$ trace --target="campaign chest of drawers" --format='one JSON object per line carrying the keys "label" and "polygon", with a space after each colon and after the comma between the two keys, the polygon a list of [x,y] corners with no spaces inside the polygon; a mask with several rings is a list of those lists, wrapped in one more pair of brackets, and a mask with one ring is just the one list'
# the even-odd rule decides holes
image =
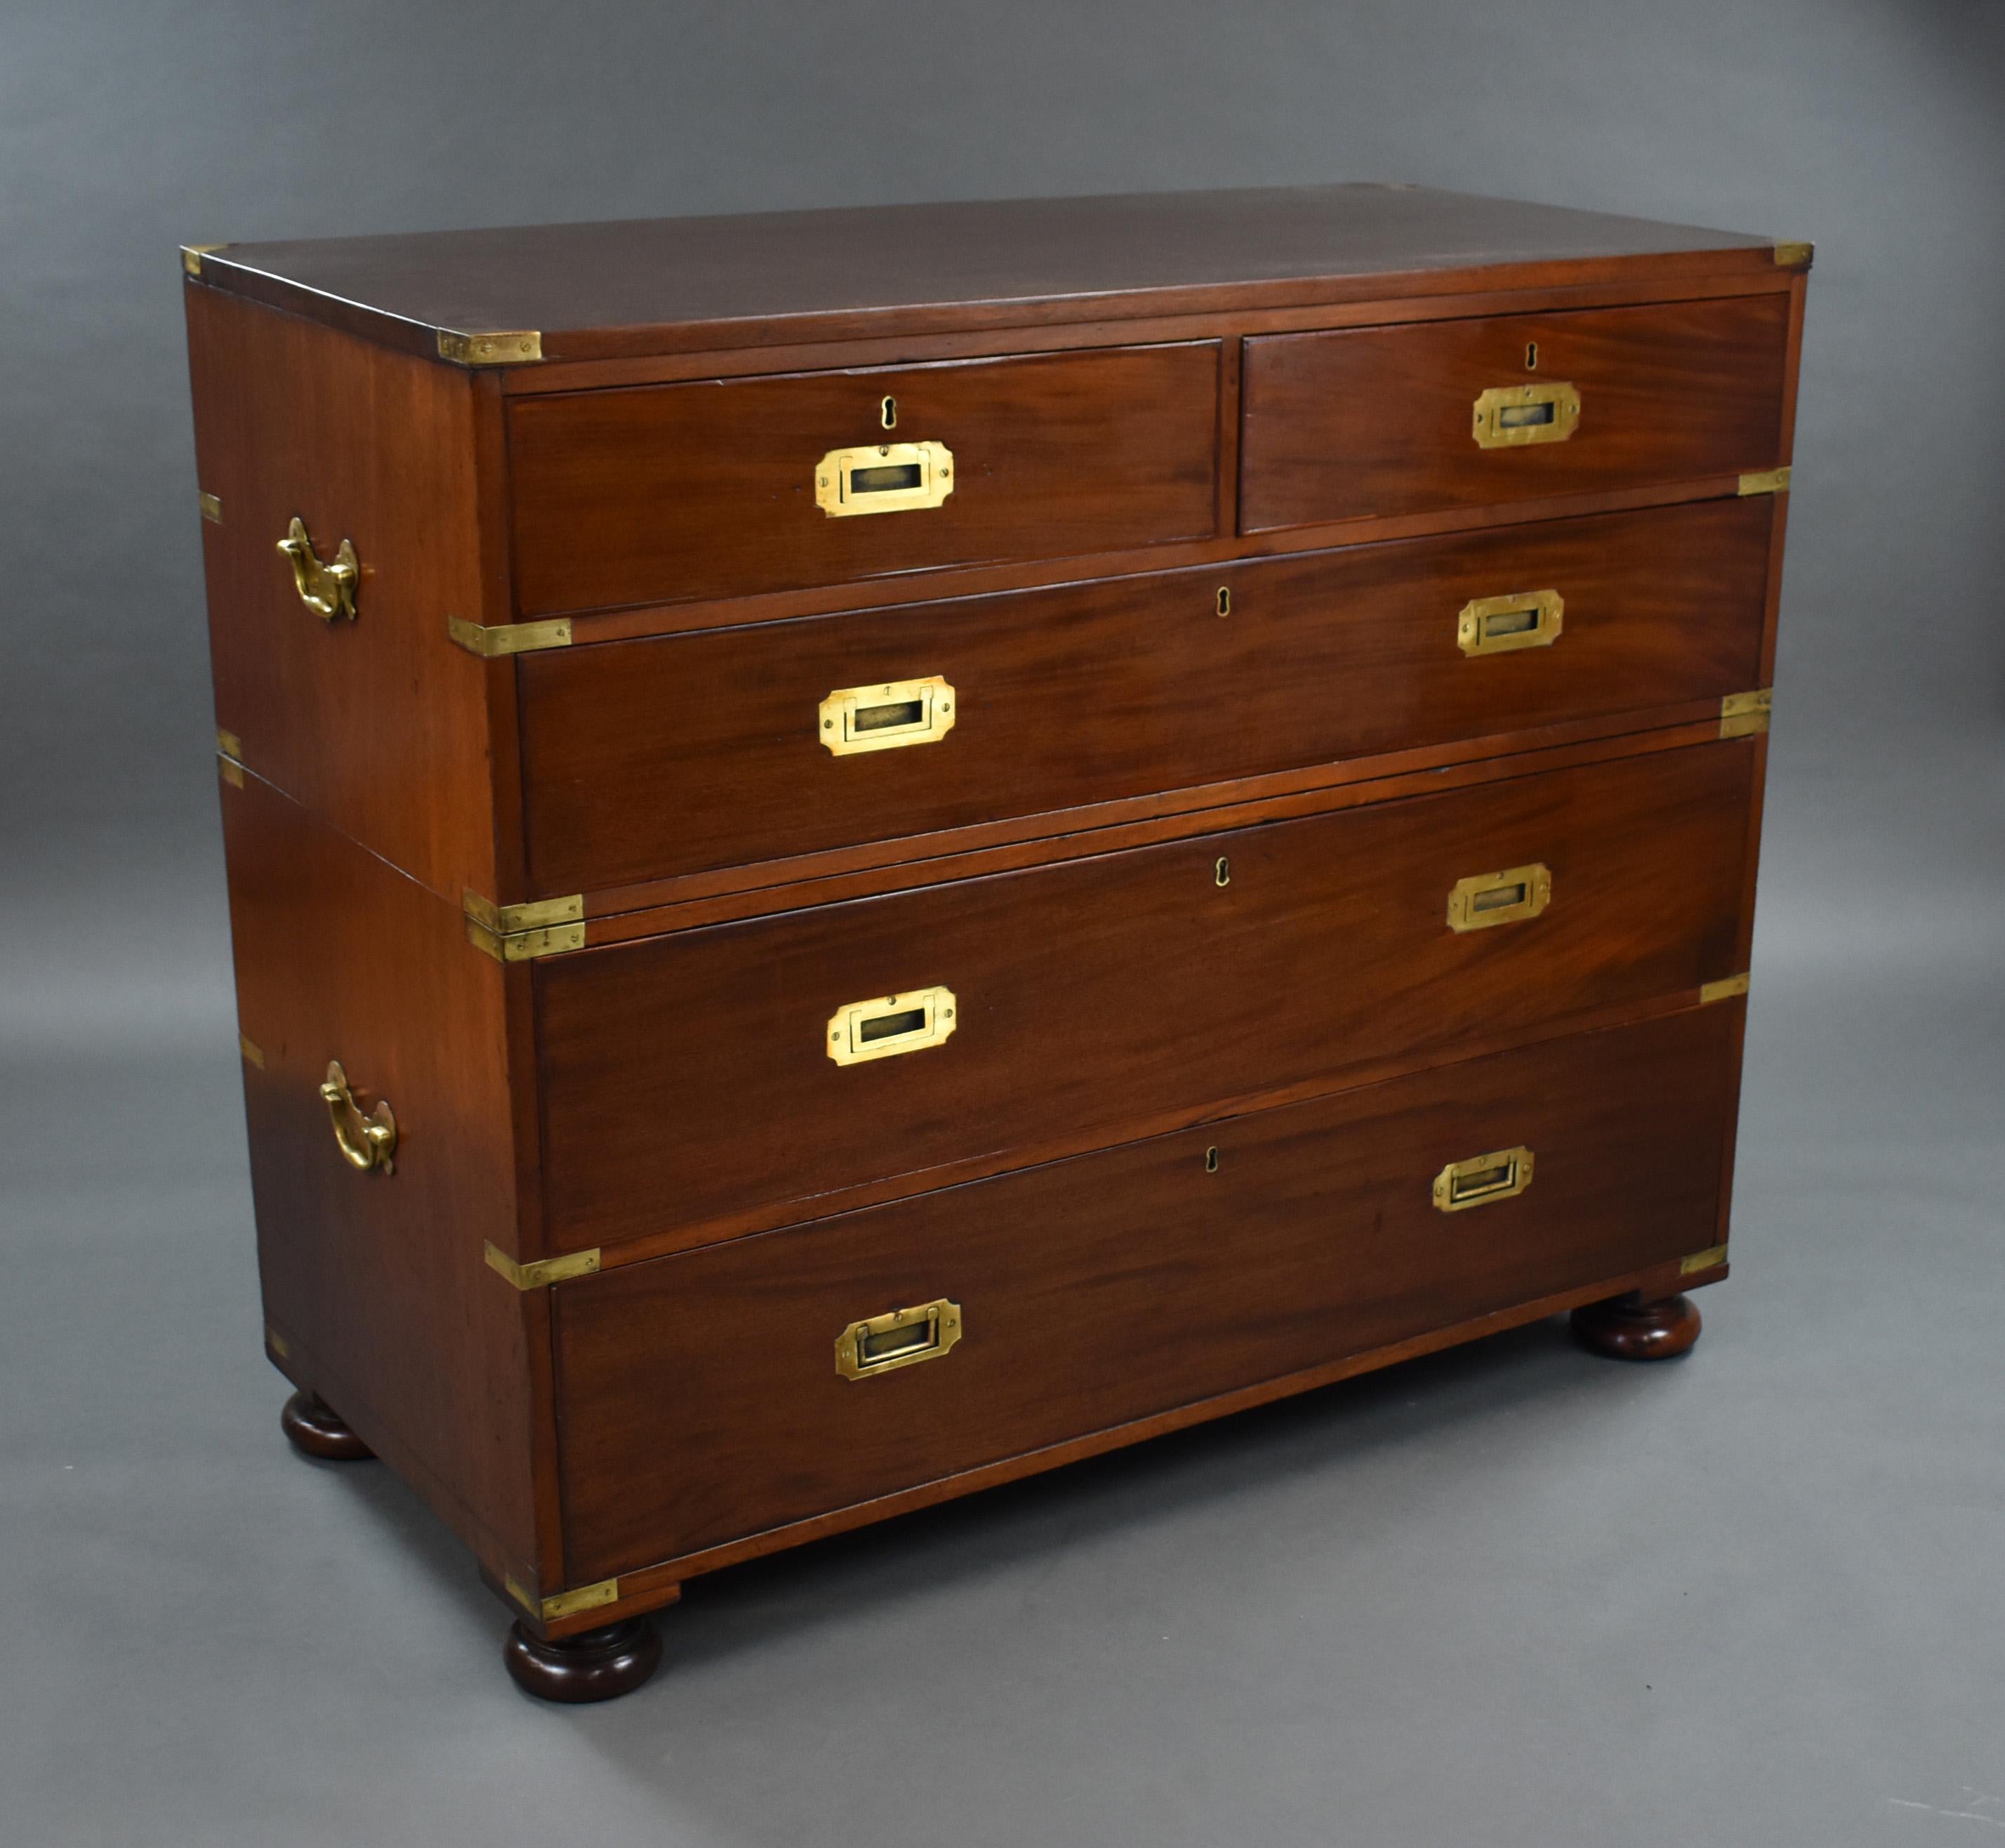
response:
{"label": "campaign chest of drawers", "polygon": [[381,1456],[460,1534],[515,1615],[507,1659],[535,1692],[595,1699],[644,1679],[660,1648],[647,1615],[715,1568],[1518,1323],[1569,1310],[1589,1346],[1638,1358],[1684,1352],[1698,1330],[1684,1288],[1722,1278],[1807,246],[1387,185],[599,224],[199,248],[183,252],[242,1054],[269,1353],[294,1385],[286,1431],[319,1456]]}

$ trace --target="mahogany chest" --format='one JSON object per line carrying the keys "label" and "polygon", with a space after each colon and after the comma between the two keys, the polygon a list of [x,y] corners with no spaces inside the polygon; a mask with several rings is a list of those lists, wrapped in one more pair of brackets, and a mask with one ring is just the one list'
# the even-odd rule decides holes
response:
{"label": "mahogany chest", "polygon": [[1682,1353],[1699,1328],[1684,1290],[1722,1277],[1807,245],[1397,187],[1342,187],[643,222],[195,248],[183,255],[244,1082],[269,1354],[296,1387],[285,1428],[314,1455],[382,1457],[462,1536],[514,1614],[508,1665],[536,1693],[594,1699],[637,1684],[659,1654],[649,1614],[712,1569],[1564,1310],[1591,1347],[1638,1358]]}

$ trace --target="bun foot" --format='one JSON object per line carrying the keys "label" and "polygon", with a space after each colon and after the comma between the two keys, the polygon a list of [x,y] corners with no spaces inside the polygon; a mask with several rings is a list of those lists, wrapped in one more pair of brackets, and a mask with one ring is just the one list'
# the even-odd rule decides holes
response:
{"label": "bun foot", "polygon": [[281,1418],[282,1429],[292,1444],[302,1453],[320,1460],[342,1461],[370,1460],[374,1453],[321,1398],[314,1393],[297,1392],[285,1403]]}
{"label": "bun foot", "polygon": [[514,1681],[529,1695],[548,1701],[579,1703],[606,1700],[627,1694],[646,1683],[658,1666],[662,1652],[658,1632],[648,1618],[635,1618],[559,1639],[541,1639],[528,1632],[519,1621],[512,1625],[504,1646],[504,1661]]}
{"label": "bun foot", "polygon": [[1574,1309],[1571,1323],[1576,1338],[1589,1350],[1607,1357],[1636,1361],[1663,1360],[1684,1354],[1694,1346],[1703,1327],[1700,1311],[1687,1297],[1679,1295],[1647,1302],[1633,1292],[1628,1295]]}

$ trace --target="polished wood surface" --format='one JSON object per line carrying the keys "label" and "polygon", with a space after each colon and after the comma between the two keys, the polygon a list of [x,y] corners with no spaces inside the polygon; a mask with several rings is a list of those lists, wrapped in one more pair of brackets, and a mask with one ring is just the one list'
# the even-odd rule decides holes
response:
{"label": "polished wood surface", "polygon": [[434,330],[541,329],[549,357],[595,360],[716,343],[855,336],[887,326],[905,330],[1031,324],[1050,318],[1326,301],[1509,284],[1557,286],[1640,275],[1757,272],[1772,260],[1767,238],[1402,185],[1365,184],[1055,199],[987,201],[438,232],[230,245],[203,259],[215,286],[367,332],[374,339],[430,352]]}
{"label": "polished wood surface", "polygon": [[[488,761],[494,737],[482,666],[448,642],[446,616],[481,617],[474,463],[475,388],[469,378],[192,285],[185,290],[199,488],[221,499],[221,523],[202,520],[216,725],[237,736],[249,766],[341,829],[455,901],[466,887],[491,894],[497,885]],[[361,572],[355,619],[324,621],[303,605],[277,543],[298,516],[324,560],[346,538],[355,545]]]}
{"label": "polished wood surface", "polygon": [[1575,1309],[1570,1320],[1577,1338],[1591,1351],[1617,1359],[1649,1361],[1672,1358],[1689,1352],[1703,1329],[1698,1307],[1682,1295],[1650,1300],[1633,1292],[1620,1298]]}
{"label": "polished wood surface", "polygon": [[[1245,1107],[1295,1081],[1335,1085],[1367,1063],[1415,1064],[1468,1043],[1687,989],[1733,972],[1750,755],[1718,743],[916,891],[555,958],[537,966],[546,1235],[554,1249],[602,1245],[772,1201],[795,1200],[890,1175],[916,1192],[936,1165],[986,1150],[1029,1161],[1148,1132],[1162,1115]],[[944,1045],[844,1068],[825,1056],[826,1022],[844,1004],[936,984],[958,996],[958,1027]],[[1543,916],[1463,934],[1447,927],[1447,898],[1459,878],[1538,861],[1551,869],[1554,898]]]}
{"label": "polished wood surface", "polygon": [[[1210,343],[562,395],[516,402],[509,409],[517,600],[531,617],[591,607],[767,592],[938,567],[1143,546],[1217,532],[1220,348]],[[834,518],[816,504],[816,466],[832,450],[922,440],[945,443],[954,458],[953,491],[939,507]],[[882,426],[885,397],[896,398],[896,429]]]}
{"label": "polished wood surface", "polygon": [[283,1432],[297,1449],[317,1460],[331,1461],[356,1461],[372,1459],[375,1454],[317,1393],[302,1391],[292,1393],[282,1408],[280,1422]]}
{"label": "polished wood surface", "polygon": [[[271,1352],[300,1386],[329,1402],[358,1439],[410,1479],[492,1569],[534,1583],[539,1568],[523,1300],[483,1264],[483,1240],[513,1238],[508,1059],[500,966],[470,951],[458,911],[252,775],[221,788],[240,1027],[258,1055],[243,1065],[259,1264]],[[399,1129],[395,1173],[356,1172],[342,1158],[318,1087],[336,1059],[367,1106],[388,1101]]]}
{"label": "polished wood surface", "polygon": [[[1061,810],[1486,736],[1500,749],[1513,733],[1568,720],[1712,700],[1757,685],[1771,503],[1758,498],[1709,502],[1189,571],[534,655],[521,662],[521,735],[530,891],[553,896],[1044,813],[1052,832]],[[955,725],[941,742],[840,757],[823,748],[816,724],[820,702],[833,690],[938,674],[956,689]],[[1472,599],[1543,588],[1564,597],[1564,628],[1553,646],[1470,657],[1457,645],[1457,613]]]}
{"label": "polished wood surface", "polygon": [[627,1618],[562,1638],[545,1638],[532,1633],[519,1621],[511,1627],[502,1651],[507,1672],[520,1688],[537,1699],[564,1704],[589,1703],[616,1698],[634,1691],[649,1679],[659,1665],[662,1646],[653,1620],[644,1617]]}
{"label": "polished wood surface", "polygon": [[[582,1279],[560,1290],[557,1334],[564,1414],[567,1560],[581,1577],[608,1576],[1292,1371],[1625,1270],[1678,1259],[1711,1238],[1724,1128],[1720,1097],[1734,1009],[1723,1004],[1243,1118],[913,1201]],[[960,1306],[965,1333],[941,1358],[860,1381],[837,1373],[833,1344],[852,1320],[944,1297]],[[1524,1193],[1452,1214],[1433,1207],[1431,1183],[1447,1162],[1519,1144],[1534,1150],[1535,1175]]]}
{"label": "polished wood surface", "polygon": [[[1775,296],[1256,338],[1246,343],[1241,526],[1248,532],[1485,504],[1775,466],[1779,454],[1788,299]],[[1484,390],[1560,381],[1575,385],[1582,402],[1578,428],[1564,441],[1484,449],[1472,436],[1473,405]]]}

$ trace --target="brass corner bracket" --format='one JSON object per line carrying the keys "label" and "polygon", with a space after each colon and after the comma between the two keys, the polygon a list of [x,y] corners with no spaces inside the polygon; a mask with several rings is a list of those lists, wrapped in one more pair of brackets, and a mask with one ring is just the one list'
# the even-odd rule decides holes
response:
{"label": "brass corner bracket", "polygon": [[506,365],[541,361],[543,356],[540,332],[532,330],[463,332],[441,329],[436,334],[437,352],[441,359],[466,367]]}
{"label": "brass corner bracket", "polygon": [[1768,731],[1773,701],[1773,689],[1765,688],[1726,696],[1722,701],[1719,736],[1722,739],[1733,739]]}
{"label": "brass corner bracket", "polygon": [[229,248],[226,244],[191,244],[180,246],[180,255],[182,269],[187,276],[200,279],[203,258],[205,255]]}
{"label": "brass corner bracket", "polygon": [[1747,971],[1703,984],[1699,991],[1701,1005],[1708,1005],[1722,1000],[1747,995],[1751,979]]}
{"label": "brass corner bracket", "polygon": [[1772,255],[1774,264],[1779,268],[1807,268],[1814,259],[1814,245],[1810,241],[1780,241],[1773,245]]}
{"label": "brass corner bracket", "polygon": [[1738,479],[1737,494],[1741,497],[1789,492],[1791,486],[1792,468],[1788,465],[1771,470],[1741,473]]}
{"label": "brass corner bracket", "polygon": [[570,618],[486,627],[463,618],[448,617],[448,636],[453,643],[476,656],[489,659],[571,645],[574,639]]}
{"label": "brass corner bracket", "polygon": [[1719,1267],[1728,1261],[1728,1246],[1722,1243],[1684,1257],[1680,1263],[1680,1276],[1688,1276]]}
{"label": "brass corner bracket", "polygon": [[504,1575],[504,1586],[508,1595],[532,1614],[548,1621],[617,1602],[619,1596],[617,1578],[609,1579],[542,1599],[532,1593],[511,1575]]}
{"label": "brass corner bracket", "polygon": [[521,961],[584,948],[586,940],[581,893],[546,901],[500,905],[469,890],[462,894],[467,939],[482,952],[503,963]]}
{"label": "brass corner bracket", "polygon": [[601,1249],[596,1248],[523,1264],[501,1251],[490,1241],[484,1244],[484,1259],[486,1264],[519,1291],[525,1291],[597,1272],[601,1267]]}
{"label": "brass corner bracket", "polygon": [[208,522],[218,525],[222,524],[223,518],[222,502],[219,496],[209,492],[198,490],[198,507],[202,518]]}

